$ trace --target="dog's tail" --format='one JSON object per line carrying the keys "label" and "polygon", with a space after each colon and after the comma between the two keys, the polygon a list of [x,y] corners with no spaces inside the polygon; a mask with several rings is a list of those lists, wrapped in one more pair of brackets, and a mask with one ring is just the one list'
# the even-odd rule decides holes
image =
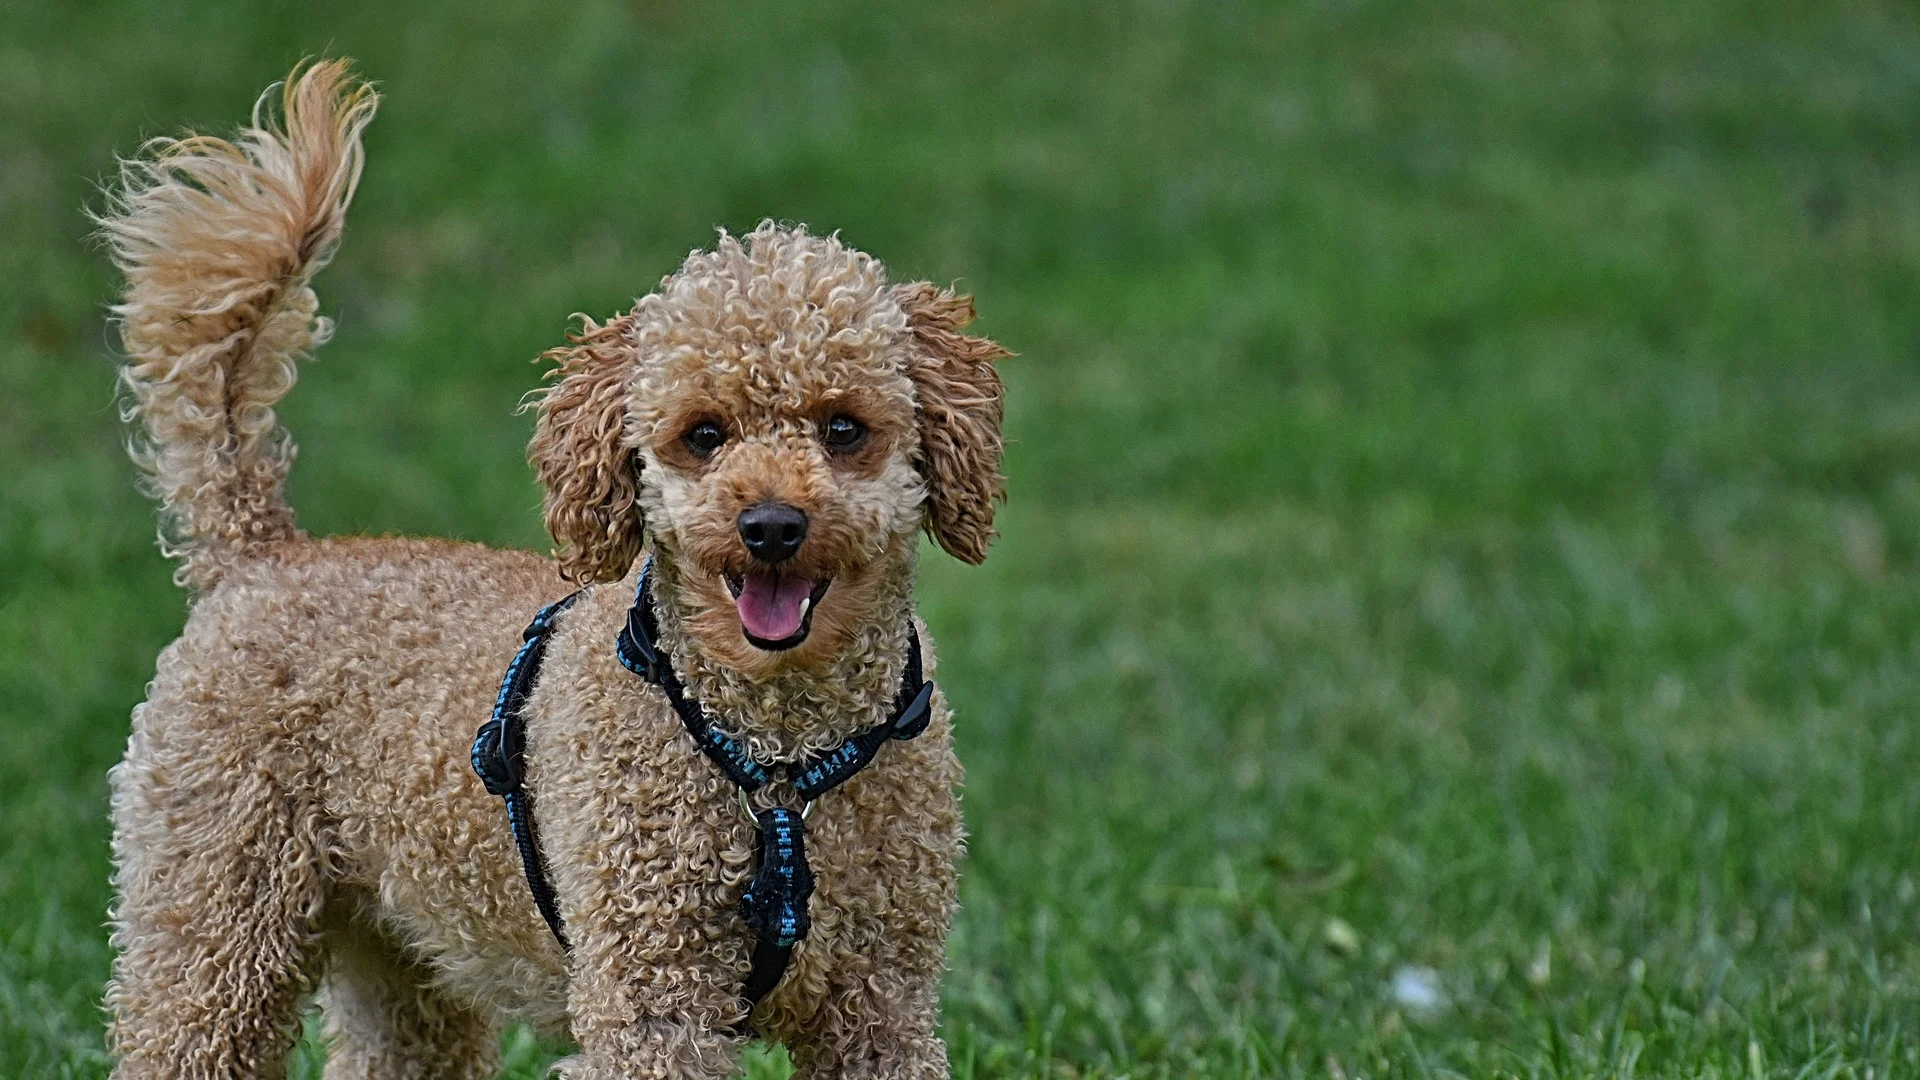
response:
{"label": "dog's tail", "polygon": [[340,60],[298,66],[284,84],[279,119],[269,107],[270,90],[233,141],[199,135],[151,140],[136,158],[122,161],[119,184],[98,220],[104,240],[127,283],[122,301],[114,307],[127,357],[120,376],[127,395],[124,418],[141,424],[129,448],[149,491],[161,503],[161,550],[182,560],[175,581],[202,591],[211,588],[229,566],[299,535],[282,488],[296,451],[273,409],[295,382],[297,362],[332,333],[309,282],[334,254],[363,164],[362,134],[377,106],[377,95]]}

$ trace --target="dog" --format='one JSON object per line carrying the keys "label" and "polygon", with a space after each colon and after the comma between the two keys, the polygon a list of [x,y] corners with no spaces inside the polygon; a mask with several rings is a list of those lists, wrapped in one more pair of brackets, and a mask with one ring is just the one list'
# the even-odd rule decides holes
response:
{"label": "dog", "polygon": [[[338,247],[378,97],[339,60],[298,67],[234,139],[156,139],[129,161],[99,222],[127,288],[116,307],[134,457],[162,510],[161,544],[193,598],[183,634],[163,651],[111,784],[114,872],[110,1044],[119,1078],[279,1076],[311,995],[324,1012],[329,1077],[482,1077],[496,1069],[501,1024],[517,1019],[575,1043],[560,1072],[578,1078],[727,1076],[751,1029],[788,1047],[800,1076],[946,1077],[936,1002],[963,841],[948,705],[925,683],[919,737],[885,739],[864,769],[802,810],[791,770],[880,730],[935,659],[912,602],[920,532],[968,564],[984,559],[1003,488],[1001,346],[966,333],[972,300],[924,282],[889,284],[882,263],[833,237],[769,223],[695,253],[623,315],[583,325],[554,351],[530,446],[555,557],[439,539],[306,537],[282,494],[295,449],[273,413],[302,359],[330,335],[310,282]],[[757,1006],[741,989],[762,971],[741,898],[774,864],[809,931]],[[507,750],[531,843],[523,849],[474,747],[475,730],[502,713],[524,743]],[[718,745],[774,777],[750,794],[715,763]],[[666,674],[625,661],[635,617]],[[794,894],[791,856],[801,834],[814,888]],[[510,661],[523,684],[496,694]],[[704,744],[681,707],[711,723]]]}

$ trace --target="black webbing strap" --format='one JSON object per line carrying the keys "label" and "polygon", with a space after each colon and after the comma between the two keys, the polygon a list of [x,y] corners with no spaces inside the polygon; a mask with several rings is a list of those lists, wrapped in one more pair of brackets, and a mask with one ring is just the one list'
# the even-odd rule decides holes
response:
{"label": "black webbing strap", "polygon": [[[742,989],[741,997],[746,1013],[749,1017],[758,1004],[781,983],[789,965],[794,945],[781,945],[767,938],[757,938],[751,961],[751,969]],[[745,1034],[752,1030],[744,1020],[738,1030]]]}
{"label": "black webbing strap", "polygon": [[523,786],[525,729],[523,710],[540,668],[555,619],[581,595],[578,591],[540,610],[523,634],[523,643],[507,669],[490,718],[478,731],[471,752],[472,767],[490,794],[504,798],[510,827],[528,885],[541,915],[565,951],[569,948],[556,902],[537,843],[532,818],[532,796]]}
{"label": "black webbing strap", "polygon": [[811,801],[839,786],[868,765],[884,743],[893,739],[912,739],[924,731],[930,719],[933,684],[922,680],[919,643],[916,629],[910,625],[907,668],[896,704],[895,717],[889,722],[873,726],[847,740],[838,747],[810,759],[801,770],[791,777],[791,785],[804,800]]}
{"label": "black webbing strap", "polygon": [[[804,852],[804,813],[778,807],[757,812],[759,868],[741,899],[741,916],[757,937],[752,966],[741,996],[748,1015],[783,979],[794,945],[805,938],[810,928],[807,906],[814,883]],[[616,642],[616,656],[630,671],[661,687],[697,747],[746,793],[770,783],[772,771],[752,759],[742,744],[716,729],[700,704],[688,697],[667,656],[658,646],[658,624],[653,610],[651,558],[641,572],[634,603]],[[838,747],[816,755],[788,770],[790,785],[808,803],[846,782],[871,762],[885,741],[917,737],[930,721],[933,684],[925,680],[917,629],[909,618],[907,656],[892,718],[850,737]]]}
{"label": "black webbing strap", "polygon": [[815,883],[804,852],[805,832],[802,814],[781,806],[761,811],[755,816],[759,831],[757,871],[739,901],[742,918],[757,936],[752,966],[742,994],[748,1014],[779,983],[787,967],[795,944],[806,937],[811,925],[807,905]]}
{"label": "black webbing strap", "polygon": [[[770,770],[756,762],[739,742],[716,729],[700,704],[686,696],[685,689],[664,653],[658,647],[658,628],[651,601],[651,559],[642,570],[635,600],[616,642],[616,654],[623,665],[646,680],[659,685],[697,746],[738,786],[750,793],[772,781]],[[911,739],[923,732],[930,719],[933,684],[924,680],[922,656],[916,628],[910,619],[906,661],[892,719],[859,732],[835,748],[813,756],[789,774],[793,789],[809,802],[847,781],[870,762],[888,739]]]}
{"label": "black webbing strap", "polygon": [[714,727],[699,704],[686,696],[685,690],[666,655],[658,647],[658,630],[650,600],[651,558],[642,571],[634,605],[630,608],[625,624],[616,639],[616,654],[623,666],[660,687],[699,749],[725,773],[735,785],[751,793],[771,780],[770,772],[751,757],[746,748]]}
{"label": "black webbing strap", "polygon": [[[508,667],[490,719],[478,731],[472,750],[472,765],[490,793],[504,798],[510,825],[533,899],[562,949],[570,949],[535,834],[531,794],[523,788],[524,710],[556,620],[581,594],[577,592],[540,610],[523,635],[524,643]],[[758,868],[740,900],[740,913],[757,938],[742,998],[748,1015],[783,979],[795,945],[807,936],[813,877],[806,859],[803,812],[776,807],[756,812]],[[650,558],[641,575],[634,604],[616,641],[616,654],[623,666],[660,687],[696,745],[742,792],[753,792],[772,781],[771,770],[755,761],[740,742],[717,730],[698,702],[690,698],[658,642],[658,627],[652,607]],[[790,785],[808,803],[846,782],[871,762],[885,741],[918,737],[930,722],[933,684],[925,680],[918,631],[909,620],[907,655],[892,717],[789,769]]]}

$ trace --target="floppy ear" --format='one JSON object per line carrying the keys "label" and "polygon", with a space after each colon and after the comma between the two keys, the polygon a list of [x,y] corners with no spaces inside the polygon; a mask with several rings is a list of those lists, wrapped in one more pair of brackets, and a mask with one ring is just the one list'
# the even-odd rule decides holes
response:
{"label": "floppy ear", "polygon": [[631,314],[617,317],[602,327],[583,315],[581,332],[568,335],[569,346],[552,349],[541,356],[558,364],[546,377],[558,380],[535,399],[537,422],[527,455],[545,489],[544,514],[547,528],[560,546],[556,554],[562,576],[580,585],[620,579],[640,552],[644,527],[636,502],[637,457],[624,443],[627,406],[637,355],[627,336],[633,322]]}
{"label": "floppy ear", "polygon": [[960,333],[974,318],[972,300],[924,281],[896,286],[892,293],[907,314],[912,344],[909,370],[916,392],[916,415],[921,445],[919,469],[928,489],[926,529],[943,549],[965,562],[978,565],[985,557],[997,502],[1004,497],[1002,418],[1005,391],[992,362],[1012,354],[993,341]]}

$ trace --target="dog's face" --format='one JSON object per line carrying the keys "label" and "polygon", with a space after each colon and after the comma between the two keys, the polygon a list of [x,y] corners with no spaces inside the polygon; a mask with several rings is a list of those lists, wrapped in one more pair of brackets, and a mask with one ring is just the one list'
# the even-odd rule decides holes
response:
{"label": "dog's face", "polygon": [[904,553],[920,527],[925,485],[913,463],[919,449],[904,310],[876,280],[870,260],[841,259],[825,269],[802,257],[769,264],[724,251],[639,303],[635,331],[640,359],[633,404],[643,515],[660,549],[673,557],[694,633],[707,655],[748,673],[812,664],[833,656],[870,611],[891,559]]}
{"label": "dog's face", "polygon": [[974,563],[984,556],[999,486],[1001,388],[991,362],[1005,353],[992,343],[958,333],[972,314],[968,301],[923,284],[888,288],[880,263],[831,239],[765,224],[739,242],[724,236],[714,252],[697,253],[629,314],[583,334],[572,349],[557,351],[561,381],[544,400],[530,456],[548,487],[548,524],[562,544],[562,570],[580,581],[617,579],[639,550],[642,525],[652,530],[659,557],[672,563],[693,636],[706,656],[751,676],[824,666],[873,615],[893,569],[907,561],[923,526],[951,553]]}

